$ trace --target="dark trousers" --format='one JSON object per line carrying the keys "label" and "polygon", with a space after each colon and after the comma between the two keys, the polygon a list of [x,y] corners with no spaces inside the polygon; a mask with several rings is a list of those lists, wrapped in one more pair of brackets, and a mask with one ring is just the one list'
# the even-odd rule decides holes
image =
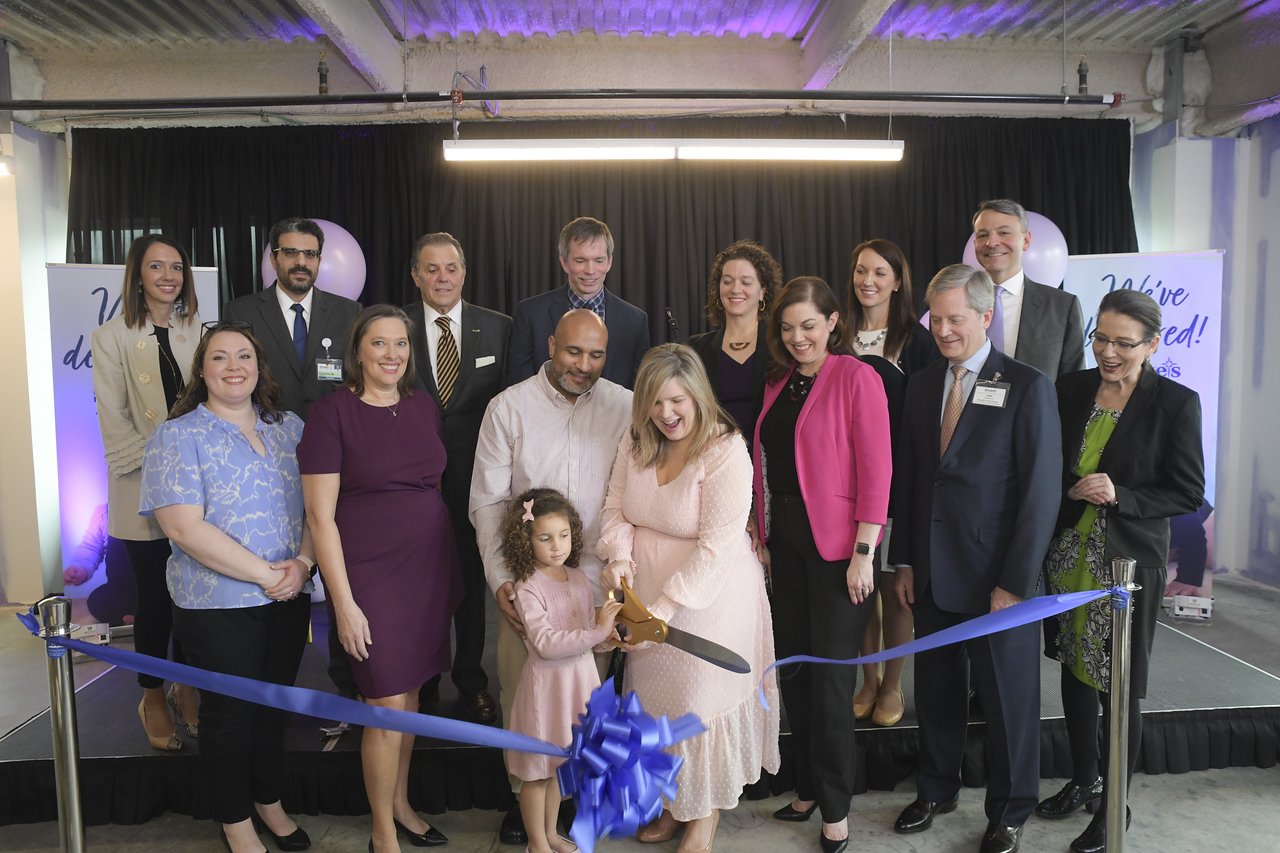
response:
{"label": "dark trousers", "polygon": [[[485,605],[490,596],[478,547],[475,530],[468,518],[466,500],[459,505],[446,494],[446,504],[450,513],[465,595],[453,618],[455,644],[451,679],[459,691],[473,691],[487,689],[488,679],[481,662],[485,640]],[[439,674],[426,683],[428,692],[437,687],[440,678]]]}
{"label": "dark trousers", "polygon": [[[1039,625],[1035,623],[921,653],[915,655],[915,697],[920,737],[918,798],[938,802],[954,799],[961,786],[961,767],[968,727],[970,679],[979,697],[985,718],[989,762],[985,811],[989,821],[1006,826],[1021,826],[1031,814],[1039,799],[1040,703],[1039,656]],[[931,585],[926,587],[913,606],[917,639],[972,619],[973,615],[945,612],[934,602]]]}
{"label": "dark trousers", "polygon": [[[166,538],[147,541],[125,540],[125,545],[133,575],[136,592],[136,607],[134,615],[134,648],[138,653],[163,659],[168,657],[173,624],[173,607],[166,581],[166,566],[171,553],[170,541]],[[145,689],[163,687],[163,679],[138,673],[138,684]],[[175,635],[172,644],[172,660],[177,663],[188,663],[181,643]]]}
{"label": "dark trousers", "polygon": [[[201,689],[199,752],[202,772],[212,807],[212,819],[225,824],[234,824],[250,818],[253,803],[270,804],[280,799],[283,786],[283,739],[288,713]],[[245,677],[275,684],[293,685],[305,645],[310,614],[310,596],[301,594],[297,599],[254,607],[219,610],[191,610],[174,608],[175,631],[183,642],[190,664],[208,671]]]}
{"label": "dark trousers", "polygon": [[[772,613],[777,658],[801,654],[838,659],[857,658],[874,598],[855,606],[849,597],[846,576],[849,560],[826,561],[818,553],[805,507],[800,496],[773,496],[769,546],[773,586]],[[855,761],[853,696],[857,673],[856,667],[820,664],[801,664],[780,670],[780,689],[791,731],[798,799],[817,801],[824,822],[835,823],[846,818],[853,792]]]}

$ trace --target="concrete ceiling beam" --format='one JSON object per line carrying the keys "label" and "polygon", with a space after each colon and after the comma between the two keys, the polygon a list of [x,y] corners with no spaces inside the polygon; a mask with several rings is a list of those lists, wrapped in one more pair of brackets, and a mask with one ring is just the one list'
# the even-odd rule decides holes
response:
{"label": "concrete ceiling beam", "polygon": [[298,4],[315,22],[375,91],[388,92],[401,90],[403,83],[402,47],[400,42],[371,4],[372,0],[297,0]]}
{"label": "concrete ceiling beam", "polygon": [[803,52],[802,71],[807,81],[802,88],[818,90],[826,87],[860,46],[891,6],[894,0],[828,0],[802,43]]}

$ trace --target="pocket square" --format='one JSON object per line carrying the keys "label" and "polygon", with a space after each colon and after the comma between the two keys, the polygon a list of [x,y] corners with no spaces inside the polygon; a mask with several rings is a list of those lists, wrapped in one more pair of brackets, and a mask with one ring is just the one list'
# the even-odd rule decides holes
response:
{"label": "pocket square", "polygon": [[479,368],[493,364],[497,361],[495,356],[490,355],[476,358],[475,367]]}

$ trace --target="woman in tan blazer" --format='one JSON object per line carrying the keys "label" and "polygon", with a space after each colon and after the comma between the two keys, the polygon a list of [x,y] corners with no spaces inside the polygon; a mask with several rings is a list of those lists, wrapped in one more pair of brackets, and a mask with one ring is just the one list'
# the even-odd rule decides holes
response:
{"label": "woman in tan blazer", "polygon": [[[138,594],[133,627],[137,652],[167,658],[172,624],[172,606],[165,579],[171,544],[154,518],[139,516],[142,459],[147,439],[155,427],[164,422],[190,374],[192,360],[200,335],[196,295],[189,257],[183,247],[169,238],[155,233],[135,239],[128,252],[119,314],[92,332],[93,381],[108,473],[108,535],[125,542]],[[194,689],[174,683],[166,697],[161,679],[140,674],[138,680],[145,693],[138,709],[150,744],[157,749],[178,750],[183,746],[175,726],[174,715],[190,737],[197,736],[198,700]],[[173,638],[173,661],[185,663],[179,642]]]}

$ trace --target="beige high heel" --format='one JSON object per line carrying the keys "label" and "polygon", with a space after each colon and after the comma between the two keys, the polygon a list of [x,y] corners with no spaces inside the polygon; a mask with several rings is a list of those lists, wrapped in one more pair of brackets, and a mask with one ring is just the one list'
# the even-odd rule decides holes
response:
{"label": "beige high heel", "polygon": [[720,809],[713,810],[711,837],[706,847],[696,851],[691,850],[682,846],[678,848],[677,853],[711,853],[720,816]]}
{"label": "beige high heel", "polygon": [[176,697],[176,692],[178,685],[175,681],[170,687],[166,694],[166,700],[178,724],[183,730],[187,736],[194,739],[198,738],[198,724],[190,723],[185,720]]}
{"label": "beige high heel", "polygon": [[154,736],[147,730],[147,721],[146,702],[145,697],[140,703],[138,710],[146,736],[152,748],[168,751],[180,751],[182,747],[182,741],[176,731],[170,734],[167,738]]}

